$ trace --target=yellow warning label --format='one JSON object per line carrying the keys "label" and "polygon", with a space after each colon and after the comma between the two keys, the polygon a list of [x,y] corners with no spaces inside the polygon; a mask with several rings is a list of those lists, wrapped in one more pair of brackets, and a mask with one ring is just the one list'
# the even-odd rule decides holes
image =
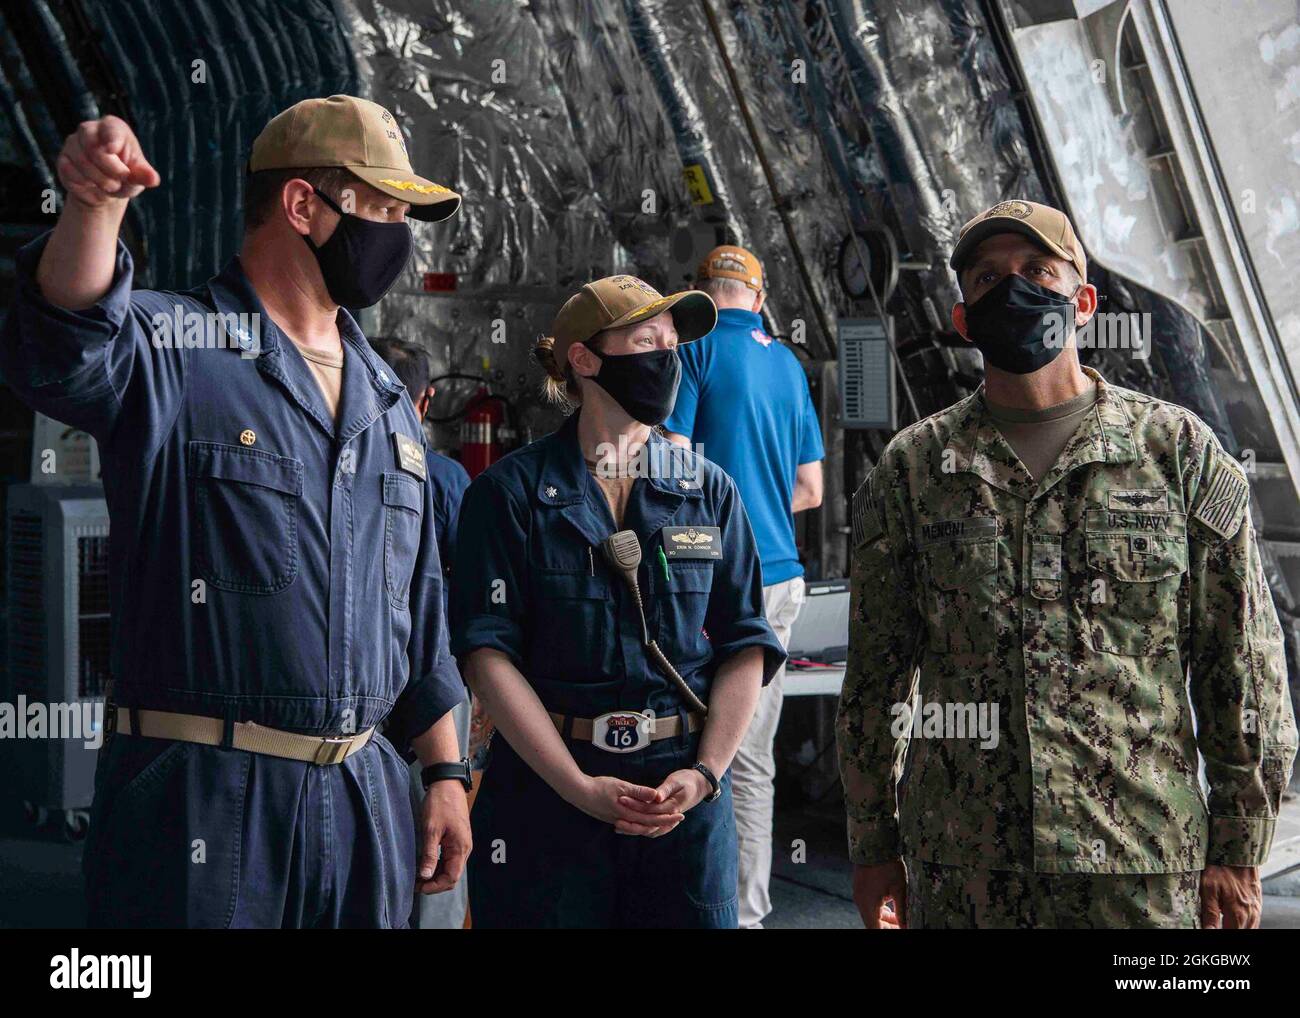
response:
{"label": "yellow warning label", "polygon": [[683,167],[683,175],[692,203],[697,206],[712,204],[714,199],[709,186],[707,176],[702,165],[693,164]]}

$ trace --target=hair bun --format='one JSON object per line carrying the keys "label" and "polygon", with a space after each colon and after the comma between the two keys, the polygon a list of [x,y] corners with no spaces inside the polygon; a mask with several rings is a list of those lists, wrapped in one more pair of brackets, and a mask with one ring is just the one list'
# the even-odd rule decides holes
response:
{"label": "hair bun", "polygon": [[536,342],[533,348],[533,355],[545,372],[548,377],[558,382],[564,380],[563,372],[557,361],[554,350],[555,336],[542,336]]}

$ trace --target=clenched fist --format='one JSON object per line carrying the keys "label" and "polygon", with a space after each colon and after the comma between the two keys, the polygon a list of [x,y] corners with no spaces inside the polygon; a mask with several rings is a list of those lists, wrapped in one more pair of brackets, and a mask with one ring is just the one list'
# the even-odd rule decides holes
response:
{"label": "clenched fist", "polygon": [[160,183],[160,176],[144,157],[137,138],[126,122],[110,114],[98,120],[83,122],[66,140],[56,164],[59,178],[70,197],[89,207],[100,207],[119,200],[125,201]]}

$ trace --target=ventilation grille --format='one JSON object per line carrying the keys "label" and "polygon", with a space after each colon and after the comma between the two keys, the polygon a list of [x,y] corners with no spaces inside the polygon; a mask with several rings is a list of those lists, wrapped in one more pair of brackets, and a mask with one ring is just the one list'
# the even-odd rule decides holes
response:
{"label": "ventilation grille", "polygon": [[10,616],[9,621],[9,669],[14,697],[25,693],[29,698],[44,699],[44,670],[47,614],[43,586],[43,526],[41,516],[16,512],[10,515],[10,527],[8,543]]}
{"label": "ventilation grille", "polygon": [[77,627],[78,644],[76,660],[78,671],[78,694],[81,699],[91,699],[103,696],[109,676],[110,658],[110,618],[109,609],[108,536],[97,534],[77,536],[77,554],[78,564],[76,581]]}

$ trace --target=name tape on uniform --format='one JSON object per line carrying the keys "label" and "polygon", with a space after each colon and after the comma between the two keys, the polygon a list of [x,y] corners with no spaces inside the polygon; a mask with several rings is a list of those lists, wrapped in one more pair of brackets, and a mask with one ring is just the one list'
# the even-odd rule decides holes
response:
{"label": "name tape on uniform", "polygon": [[917,545],[921,548],[944,542],[968,540],[997,536],[997,520],[993,517],[974,517],[959,519],[924,523],[919,526]]}
{"label": "name tape on uniform", "polygon": [[1179,538],[1186,537],[1186,514],[1174,512],[1141,512],[1091,508],[1085,510],[1085,529],[1088,534],[1150,534],[1156,536]]}
{"label": "name tape on uniform", "polygon": [[676,527],[664,527],[662,531],[662,541],[665,554],[668,559],[722,559],[720,528],[704,526],[678,526]]}
{"label": "name tape on uniform", "polygon": [[400,432],[394,432],[393,437],[398,466],[402,469],[418,477],[422,480],[426,479],[427,466],[423,446],[419,442]]}

